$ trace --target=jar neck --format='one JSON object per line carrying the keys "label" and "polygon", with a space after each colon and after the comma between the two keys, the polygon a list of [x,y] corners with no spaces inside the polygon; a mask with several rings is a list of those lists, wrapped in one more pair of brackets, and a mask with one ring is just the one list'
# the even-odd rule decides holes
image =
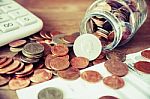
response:
{"label": "jar neck", "polygon": [[122,28],[121,24],[122,25],[120,21],[113,15],[109,12],[105,11],[94,11],[92,12],[86,13],[85,17],[84,18],[81,22],[80,27],[80,31],[81,35],[86,33],[90,33],[92,34],[94,32],[91,27],[88,26],[88,23],[91,18],[95,16],[98,17],[104,18],[112,25],[114,33],[114,37],[113,41],[109,44],[103,47],[103,50],[111,50],[113,49],[119,44],[122,37]]}

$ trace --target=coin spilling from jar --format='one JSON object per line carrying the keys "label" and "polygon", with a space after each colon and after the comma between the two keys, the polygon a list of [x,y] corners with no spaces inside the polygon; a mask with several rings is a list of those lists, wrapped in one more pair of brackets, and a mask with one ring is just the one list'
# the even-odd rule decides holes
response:
{"label": "coin spilling from jar", "polygon": [[[98,83],[102,81],[103,81],[104,85],[109,86],[109,88],[115,89],[119,89],[125,86],[125,82],[123,78],[122,77],[127,75],[128,73],[128,66],[124,63],[123,63],[126,59],[126,54],[122,52],[117,50],[109,51],[110,52],[102,51],[95,59],[91,60],[90,61],[87,57],[77,56],[75,54],[73,48],[73,46],[68,46],[67,44],[71,42],[63,43],[58,43],[52,40],[51,41],[50,43],[44,42],[36,42],[36,40],[29,40],[32,38],[28,37],[22,49],[16,56],[12,57],[0,57],[0,76],[1,74],[0,81],[0,85],[6,85],[8,84],[10,89],[15,90],[19,89],[24,88],[33,84],[35,84],[47,81],[52,79],[56,77],[59,77],[65,80],[75,80],[79,78],[80,78],[88,83]],[[112,74],[112,76],[110,76],[104,77],[100,72],[93,70],[87,70],[81,73],[80,70],[82,70],[91,66],[101,63],[101,62],[105,62],[104,64],[106,68],[106,70]],[[22,60],[20,56],[22,56],[23,55],[32,59],[36,58],[40,59],[38,61],[34,62],[30,61],[26,62]],[[39,36],[35,39],[39,39],[40,38],[47,39],[53,39],[53,37],[49,38],[43,38],[45,36],[41,36],[41,32],[34,35]],[[145,51],[141,53],[143,56],[148,57],[148,51]],[[54,36],[60,35],[58,31],[56,34],[52,32]],[[67,39],[72,38],[70,34],[67,38]],[[137,66],[140,70],[141,70],[141,67]],[[79,38],[76,35],[75,38]],[[58,39],[65,40],[61,38],[60,38]],[[45,32],[48,33],[52,33],[50,32]],[[34,37],[33,35],[30,37]]]}

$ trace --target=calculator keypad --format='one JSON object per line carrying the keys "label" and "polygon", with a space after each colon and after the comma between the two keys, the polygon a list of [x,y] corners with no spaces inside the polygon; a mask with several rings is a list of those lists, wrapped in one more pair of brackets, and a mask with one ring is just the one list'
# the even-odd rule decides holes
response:
{"label": "calculator keypad", "polygon": [[0,29],[4,32],[6,32],[14,30],[20,27],[19,26],[15,21],[9,21],[7,22],[1,23],[0,25]]}
{"label": "calculator keypad", "polygon": [[[36,18],[35,18],[29,13],[28,12],[28,11],[22,8],[18,5],[14,3],[10,3],[13,1],[7,0],[2,0],[2,1],[0,0],[0,31],[4,33],[7,32],[15,30],[21,27],[29,25],[35,23],[37,21]],[[1,32],[0,34],[2,34]]]}
{"label": "calculator keypad", "polygon": [[9,5],[5,5],[1,7],[1,10],[7,13],[8,12],[19,9],[19,6],[15,4],[7,4]]}
{"label": "calculator keypad", "polygon": [[27,11],[20,9],[9,13],[10,16],[14,19],[27,15]]}
{"label": "calculator keypad", "polygon": [[17,21],[22,25],[24,26],[32,24],[36,22],[36,19],[29,15],[25,16],[20,18],[19,17]]}
{"label": "calculator keypad", "polygon": [[7,14],[0,14],[0,23],[7,21],[10,19]]}

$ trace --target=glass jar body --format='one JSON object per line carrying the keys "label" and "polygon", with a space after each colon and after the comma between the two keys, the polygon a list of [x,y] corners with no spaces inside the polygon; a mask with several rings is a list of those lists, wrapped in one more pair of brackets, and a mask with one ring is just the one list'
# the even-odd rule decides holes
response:
{"label": "glass jar body", "polygon": [[145,1],[143,0],[97,0],[88,8],[84,17],[80,25],[80,31],[81,35],[87,33],[91,33],[97,36],[100,40],[103,46],[103,49],[106,50],[111,50],[118,46],[124,45],[126,43],[133,37],[136,32],[141,26],[145,21],[147,17],[147,6]]}

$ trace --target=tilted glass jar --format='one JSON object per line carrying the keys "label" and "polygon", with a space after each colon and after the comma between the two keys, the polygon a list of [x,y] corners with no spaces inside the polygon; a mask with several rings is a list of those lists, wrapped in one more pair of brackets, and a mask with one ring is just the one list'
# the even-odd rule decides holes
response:
{"label": "tilted glass jar", "polygon": [[147,12],[148,14],[146,2],[143,0],[96,0],[87,10],[85,15],[80,25],[80,31],[81,35],[87,33],[91,33],[97,36],[100,40],[103,46],[103,50],[111,50],[118,46],[124,45],[126,43],[133,37],[136,32],[141,26],[145,21],[147,17]]}

